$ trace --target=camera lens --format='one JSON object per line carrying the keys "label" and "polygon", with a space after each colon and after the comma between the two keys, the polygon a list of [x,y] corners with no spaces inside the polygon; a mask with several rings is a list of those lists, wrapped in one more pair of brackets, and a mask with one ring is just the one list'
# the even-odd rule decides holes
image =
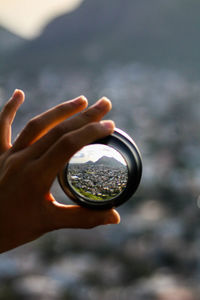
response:
{"label": "camera lens", "polygon": [[81,205],[92,208],[101,209],[115,207],[120,205],[129,199],[135,192],[140,182],[142,171],[142,165],[140,153],[135,143],[127,134],[117,128],[112,135],[84,147],[74,155],[58,175],[59,182],[63,190],[72,200]]}
{"label": "camera lens", "polygon": [[66,173],[67,179],[70,186],[78,195],[83,197],[87,200],[102,201],[106,201],[114,198],[120,195],[126,187],[128,179],[128,170],[126,162],[122,155],[116,150],[106,145],[100,144],[94,144],[86,146],[76,154],[72,158],[69,162],[68,167]]}

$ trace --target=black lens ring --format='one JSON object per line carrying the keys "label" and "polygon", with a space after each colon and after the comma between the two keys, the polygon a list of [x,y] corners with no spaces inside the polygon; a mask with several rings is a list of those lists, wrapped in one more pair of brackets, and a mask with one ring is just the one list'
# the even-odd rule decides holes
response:
{"label": "black lens ring", "polygon": [[125,160],[127,164],[128,174],[128,179],[127,184],[123,191],[118,195],[112,199],[108,200],[97,201],[88,199],[80,194],[76,193],[69,183],[67,179],[68,168],[68,164],[66,164],[62,171],[58,175],[58,180],[64,192],[75,202],[80,205],[88,208],[101,209],[106,209],[114,207],[121,205],[129,199],[136,191],[139,185],[141,179],[142,171],[142,162],[140,153],[134,141],[125,133],[119,129],[115,129],[112,135],[102,139],[96,141],[91,144],[103,144],[109,146],[113,148],[120,153]]}

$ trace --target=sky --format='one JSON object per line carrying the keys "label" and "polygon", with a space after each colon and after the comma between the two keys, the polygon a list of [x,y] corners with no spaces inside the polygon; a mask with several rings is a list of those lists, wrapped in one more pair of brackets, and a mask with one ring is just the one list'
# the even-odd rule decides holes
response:
{"label": "sky", "polygon": [[50,20],[62,14],[72,10],[76,8],[84,0],[0,0],[0,25],[6,28],[12,32],[17,34],[27,39],[31,39],[39,35],[44,27]]}
{"label": "sky", "polygon": [[118,151],[113,148],[106,145],[100,144],[92,144],[94,145],[90,145],[86,146],[83,148],[72,157],[70,161],[72,163],[84,163],[90,161],[91,161],[95,162],[103,156],[111,157],[114,158],[120,162],[124,165],[126,165],[126,163],[124,159],[120,153]]}

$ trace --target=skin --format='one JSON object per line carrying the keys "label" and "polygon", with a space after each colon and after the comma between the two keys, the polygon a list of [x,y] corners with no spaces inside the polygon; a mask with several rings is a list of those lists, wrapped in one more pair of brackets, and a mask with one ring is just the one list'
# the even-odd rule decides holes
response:
{"label": "skin", "polygon": [[62,228],[81,228],[88,229],[96,226],[110,224],[118,224],[120,221],[120,215],[113,209],[101,211],[96,211],[73,205],[60,205],[49,191],[57,174],[62,167],[71,157],[76,152],[89,143],[106,136],[112,133],[114,129],[114,123],[111,121],[102,121],[103,116],[111,110],[111,103],[107,98],[103,98],[87,109],[87,100],[83,95],[77,98],[60,104],[30,120],[17,138],[13,145],[11,143],[11,126],[17,111],[24,100],[24,92],[16,89],[12,96],[4,106],[0,114],[0,231],[0,253],[4,252],[34,240],[48,232]]}

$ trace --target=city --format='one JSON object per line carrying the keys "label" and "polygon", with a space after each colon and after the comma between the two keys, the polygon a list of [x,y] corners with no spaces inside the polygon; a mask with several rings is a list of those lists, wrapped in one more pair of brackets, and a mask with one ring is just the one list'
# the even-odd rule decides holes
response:
{"label": "city", "polygon": [[90,163],[78,164],[70,164],[68,168],[68,180],[70,184],[76,192],[92,200],[108,200],[113,198],[119,195],[123,191],[126,186],[128,177],[128,172],[126,166],[118,162],[115,167],[104,164],[99,163],[95,163],[89,162]]}

